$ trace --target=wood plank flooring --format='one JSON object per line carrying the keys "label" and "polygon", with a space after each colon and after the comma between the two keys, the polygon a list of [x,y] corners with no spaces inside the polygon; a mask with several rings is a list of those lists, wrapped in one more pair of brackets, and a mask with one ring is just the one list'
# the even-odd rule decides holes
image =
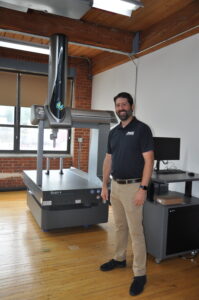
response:
{"label": "wood plank flooring", "polygon": [[[132,259],[130,244],[128,248],[127,268],[105,273],[99,270],[99,265],[112,258],[114,246],[113,221],[110,208],[109,223],[92,226],[87,228],[81,227],[44,232],[39,228],[26,205],[26,192],[0,192],[0,300],[107,300],[132,299],[128,292],[132,277],[131,265]],[[173,258],[156,264],[153,257],[148,256],[148,281],[144,293],[136,297],[141,300],[199,300],[199,255],[193,259]]]}

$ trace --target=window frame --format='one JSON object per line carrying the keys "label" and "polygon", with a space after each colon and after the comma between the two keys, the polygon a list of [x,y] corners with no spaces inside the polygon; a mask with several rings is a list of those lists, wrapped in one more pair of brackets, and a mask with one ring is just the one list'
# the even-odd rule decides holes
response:
{"label": "window frame", "polygon": [[[2,69],[0,67],[0,72],[8,72],[15,73],[17,74],[16,85],[16,99],[15,101],[16,105],[11,107],[14,107],[14,124],[8,124],[0,123],[0,129],[6,127],[13,128],[14,132],[13,150],[8,150],[10,149],[4,150],[0,150],[0,154],[4,153],[5,154],[36,154],[38,150],[20,150],[20,132],[21,128],[38,128],[38,126],[30,125],[21,125],[20,122],[21,118],[21,114],[20,97],[20,79],[19,81],[20,74],[24,74],[40,76],[46,76],[47,78],[47,75],[39,73],[26,72],[18,71],[14,71]],[[46,150],[42,152],[45,154],[52,154],[61,155],[65,154],[66,155],[71,153],[71,129],[66,129],[68,132],[68,138],[66,142],[66,149],[68,149],[64,151],[62,150],[56,150],[54,151],[50,150]],[[68,79],[72,80],[71,95],[71,96],[70,104],[72,108],[73,95],[74,79],[74,78],[70,77]],[[0,106],[1,108],[1,103]]]}

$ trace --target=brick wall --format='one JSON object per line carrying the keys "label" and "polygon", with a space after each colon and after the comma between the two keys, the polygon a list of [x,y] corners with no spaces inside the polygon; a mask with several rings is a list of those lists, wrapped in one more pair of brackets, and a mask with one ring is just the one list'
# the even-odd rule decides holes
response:
{"label": "brick wall", "polygon": [[[20,175],[23,170],[27,170],[36,169],[36,157],[12,157],[2,158],[0,156],[0,172],[3,175],[10,174],[6,178],[0,174],[0,190],[5,190],[11,188],[25,188],[23,181]],[[88,61],[84,59],[69,58],[69,66],[76,69],[75,88],[75,95],[74,108],[85,109],[90,109],[91,105],[91,94],[92,82],[90,74],[90,67]],[[88,170],[88,159],[89,139],[90,129],[73,129],[73,145],[71,145],[71,152],[74,155],[71,157],[64,158],[64,168],[68,168],[72,166],[77,167],[78,165],[78,145],[79,147],[78,139],[80,136],[83,140],[81,147],[80,166],[81,170],[86,171]],[[41,55],[37,55],[33,54],[31,57],[25,53],[23,56],[22,52],[18,52],[17,59],[25,59],[34,61],[39,62],[43,62],[47,63],[46,57]],[[50,160],[50,169],[59,169],[59,159],[55,158]],[[2,56],[10,57],[14,56],[12,51],[8,51]],[[45,168],[45,158],[42,166]],[[1,57],[3,52],[0,52]]]}
{"label": "brick wall", "polygon": [[[89,110],[91,107],[91,96],[92,82],[90,74],[89,64],[88,64],[87,60],[77,59],[70,59],[69,62],[72,67],[75,67],[77,74],[76,72],[75,89],[75,102],[74,107],[80,109],[85,109]],[[88,129],[75,129],[74,132],[74,146],[73,153],[74,153],[72,162],[74,167],[78,167],[78,149],[79,145],[78,140],[79,137],[83,138],[83,141],[81,145],[80,166],[80,170],[87,171],[88,169],[88,158],[89,142],[90,130]]]}
{"label": "brick wall", "polygon": [[[9,189],[9,188],[16,189],[25,188],[22,177],[22,171],[25,170],[35,170],[37,161],[36,157],[24,157],[26,158],[18,157],[10,157],[8,158],[0,158],[0,167],[1,171],[0,176],[0,190]],[[57,158],[52,158],[50,161],[50,168],[53,169],[59,169],[59,159]],[[72,164],[72,158],[65,158],[63,162],[64,169],[65,168],[69,168]],[[43,169],[46,169],[46,158],[44,158],[43,161]]]}

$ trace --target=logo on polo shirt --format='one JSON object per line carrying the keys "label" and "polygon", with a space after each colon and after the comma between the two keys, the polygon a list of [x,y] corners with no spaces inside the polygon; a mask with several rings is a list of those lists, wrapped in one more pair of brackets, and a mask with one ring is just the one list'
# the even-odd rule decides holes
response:
{"label": "logo on polo shirt", "polygon": [[125,134],[128,135],[133,136],[134,135],[134,131],[129,131]]}

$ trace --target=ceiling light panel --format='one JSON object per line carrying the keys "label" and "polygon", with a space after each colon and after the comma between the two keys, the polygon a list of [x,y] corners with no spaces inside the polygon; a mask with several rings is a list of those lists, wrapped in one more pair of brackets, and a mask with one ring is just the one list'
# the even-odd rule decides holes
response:
{"label": "ceiling light panel", "polygon": [[27,44],[22,42],[22,43],[15,41],[0,40],[0,47],[3,47],[18,50],[31,52],[38,53],[42,54],[49,55],[49,48],[44,46],[45,47],[39,46],[41,45]]}
{"label": "ceiling light panel", "polygon": [[143,7],[143,5],[142,3],[138,1],[128,0],[93,0],[93,7],[116,13],[128,16],[130,17],[132,13],[132,11],[138,9],[139,7]]}

